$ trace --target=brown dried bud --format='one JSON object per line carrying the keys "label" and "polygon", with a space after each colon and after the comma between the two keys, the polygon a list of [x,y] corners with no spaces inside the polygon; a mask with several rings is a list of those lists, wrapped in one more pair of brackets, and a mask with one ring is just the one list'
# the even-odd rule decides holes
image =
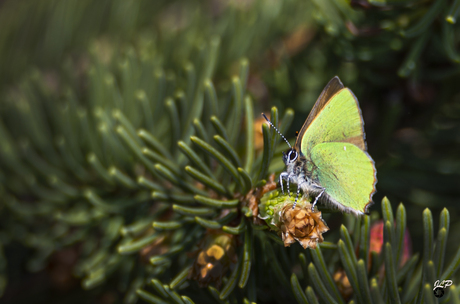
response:
{"label": "brown dried bud", "polygon": [[333,278],[337,286],[339,291],[343,298],[347,301],[350,299],[353,294],[353,289],[345,272],[343,269],[338,269],[334,274]]}
{"label": "brown dried bud", "polygon": [[293,204],[286,204],[279,212],[275,221],[276,226],[280,229],[282,238],[286,247],[298,240],[304,249],[309,248],[315,249],[318,242],[320,243],[324,241],[322,234],[323,233],[329,230],[326,224],[322,219],[320,211],[312,212],[310,203],[303,206],[297,205],[293,210],[292,208]]}
{"label": "brown dried bud", "polygon": [[259,213],[259,207],[260,199],[268,192],[273,190],[277,188],[277,184],[274,180],[275,178],[275,174],[271,174],[267,182],[264,186],[253,189],[246,194],[242,199],[243,203],[243,206],[247,206],[252,212],[253,216],[253,223],[259,225],[264,225],[264,221],[258,217]]}
{"label": "brown dried bud", "polygon": [[196,280],[200,287],[206,287],[211,283],[215,283],[216,288],[220,288],[223,276],[225,275],[232,264],[236,264],[237,260],[236,247],[236,239],[234,235],[227,234],[220,231],[211,231],[210,229],[199,245],[199,249],[192,254],[196,256],[196,258],[188,278]]}

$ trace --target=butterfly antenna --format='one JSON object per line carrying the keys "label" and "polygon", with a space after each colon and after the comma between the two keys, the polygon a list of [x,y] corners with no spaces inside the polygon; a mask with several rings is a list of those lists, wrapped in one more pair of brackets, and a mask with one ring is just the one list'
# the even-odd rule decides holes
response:
{"label": "butterfly antenna", "polygon": [[288,148],[292,148],[290,144],[286,138],[284,136],[274,125],[266,116],[263,112],[262,115],[266,120],[276,131],[283,139],[287,144],[290,147]]}

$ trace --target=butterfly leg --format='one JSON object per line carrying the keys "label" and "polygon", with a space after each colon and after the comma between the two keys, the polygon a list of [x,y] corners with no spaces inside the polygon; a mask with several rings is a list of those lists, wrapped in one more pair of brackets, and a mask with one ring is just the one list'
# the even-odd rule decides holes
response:
{"label": "butterfly leg", "polygon": [[325,192],[326,188],[320,187],[318,187],[322,190],[321,191],[316,197],[312,205],[312,206],[311,210],[314,211],[314,208],[318,200],[322,195]]}
{"label": "butterfly leg", "polygon": [[282,172],[279,177],[279,181],[283,195],[284,195],[283,180],[284,179],[286,179],[288,184],[288,190],[289,188],[289,180],[288,176],[289,176],[287,172]]}
{"label": "butterfly leg", "polygon": [[288,195],[290,198],[290,183],[291,175],[288,175],[287,178],[287,187]]}
{"label": "butterfly leg", "polygon": [[301,186],[300,188],[300,184],[299,182],[297,189],[297,191],[295,201],[293,205],[292,209],[294,209],[296,205],[300,192]]}

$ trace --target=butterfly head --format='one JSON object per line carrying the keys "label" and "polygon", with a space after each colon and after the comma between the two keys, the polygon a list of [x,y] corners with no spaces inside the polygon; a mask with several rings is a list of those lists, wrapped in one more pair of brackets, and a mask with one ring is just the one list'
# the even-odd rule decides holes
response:
{"label": "butterfly head", "polygon": [[283,160],[286,166],[295,163],[299,156],[299,154],[296,149],[293,148],[289,148],[286,152],[283,152]]}

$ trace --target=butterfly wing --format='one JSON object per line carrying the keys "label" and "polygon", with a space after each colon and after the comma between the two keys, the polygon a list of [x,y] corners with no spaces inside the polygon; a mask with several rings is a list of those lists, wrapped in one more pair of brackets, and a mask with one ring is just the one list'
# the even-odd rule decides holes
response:
{"label": "butterfly wing", "polygon": [[343,88],[332,97],[329,100],[316,115],[307,128],[301,140],[300,150],[308,159],[312,148],[318,144],[328,142],[344,142],[353,144],[363,151],[366,151],[364,128],[364,124],[358,102],[353,93],[347,88]]}
{"label": "butterfly wing", "polygon": [[359,214],[366,213],[372,201],[372,197],[375,192],[376,174],[374,162],[366,151],[364,124],[358,102],[353,93],[347,88],[340,88],[317,112],[305,130],[300,143],[300,150],[311,163],[312,167],[312,179],[327,190],[325,190],[327,200],[342,210]]}
{"label": "butterfly wing", "polygon": [[314,181],[318,182],[321,186],[325,188],[326,197],[328,201],[339,208],[340,210],[357,214],[367,213],[367,209],[372,203],[372,197],[375,192],[376,176],[376,172],[374,162],[367,152],[363,151],[355,145],[350,143],[334,142],[330,143],[322,143],[317,145],[311,149],[311,160],[314,166],[312,177]]}
{"label": "butterfly wing", "polygon": [[305,132],[310,124],[331,98],[344,87],[338,76],[336,76],[330,80],[321,93],[314,105],[302,127],[298,135],[295,146],[299,152],[300,150],[300,146],[301,140]]}

